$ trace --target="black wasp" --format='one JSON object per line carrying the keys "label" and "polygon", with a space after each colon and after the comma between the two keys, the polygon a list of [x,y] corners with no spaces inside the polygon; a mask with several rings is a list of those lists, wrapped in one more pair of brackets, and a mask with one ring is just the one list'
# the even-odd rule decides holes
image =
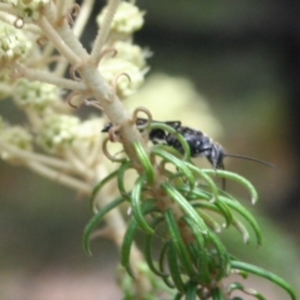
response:
{"label": "black wasp", "polygon": [[[275,166],[267,162],[257,159],[241,155],[231,154],[225,154],[222,146],[215,142],[209,137],[201,131],[188,127],[182,125],[181,121],[165,121],[167,122],[152,121],[155,123],[163,123],[175,129],[179,133],[181,134],[188,144],[190,149],[190,153],[191,157],[205,156],[215,169],[224,169],[223,161],[224,157],[233,157],[245,159],[253,161],[264,164],[270,166]],[[180,142],[176,137],[176,136],[162,129],[158,128],[154,128],[149,130],[149,139],[155,144],[164,143],[182,153],[184,152],[183,148]],[[140,132],[144,131],[143,127],[148,121],[147,119],[137,118],[136,125]],[[102,130],[102,132],[108,132],[112,126],[112,123],[107,123]]]}

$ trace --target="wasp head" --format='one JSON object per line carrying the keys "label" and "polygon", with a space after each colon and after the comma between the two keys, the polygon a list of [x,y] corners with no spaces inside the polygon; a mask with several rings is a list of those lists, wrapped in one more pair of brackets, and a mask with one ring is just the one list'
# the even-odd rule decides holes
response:
{"label": "wasp head", "polygon": [[223,147],[216,143],[211,143],[211,145],[210,154],[206,156],[215,169],[224,169],[223,159],[224,157],[224,152]]}

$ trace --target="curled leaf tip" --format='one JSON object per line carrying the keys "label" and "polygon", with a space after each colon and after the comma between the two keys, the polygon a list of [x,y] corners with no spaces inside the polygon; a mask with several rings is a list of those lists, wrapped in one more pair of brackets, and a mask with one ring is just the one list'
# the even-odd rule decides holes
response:
{"label": "curled leaf tip", "polygon": [[257,203],[258,199],[257,197],[252,197],[251,200],[251,204],[254,205]]}
{"label": "curled leaf tip", "polygon": [[83,246],[84,250],[86,254],[86,255],[91,256],[92,256],[92,252],[91,252],[89,244],[89,240],[85,240],[84,238],[83,243],[84,245]]}
{"label": "curled leaf tip", "polygon": [[214,204],[216,202],[216,198],[214,195],[209,201],[209,203]]}
{"label": "curled leaf tip", "polygon": [[244,236],[243,239],[244,244],[249,244],[250,239],[249,236]]}

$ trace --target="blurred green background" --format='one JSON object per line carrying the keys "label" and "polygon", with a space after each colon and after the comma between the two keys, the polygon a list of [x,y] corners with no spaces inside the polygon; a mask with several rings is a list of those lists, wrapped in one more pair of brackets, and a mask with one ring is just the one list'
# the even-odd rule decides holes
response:
{"label": "blurred green background", "polygon": [[[253,182],[260,194],[260,200],[256,208],[265,239],[262,248],[257,249],[253,242],[248,246],[242,245],[241,240],[233,235],[227,237],[229,245],[238,256],[272,270],[294,284],[299,292],[300,273],[299,269],[300,223],[299,179],[300,163],[300,57],[300,2],[285,0],[230,0],[226,1],[208,0],[201,1],[191,0],[137,0],[138,5],[147,12],[145,26],[135,37],[135,42],[144,47],[149,47],[154,54],[149,60],[152,72],[162,72],[175,76],[182,76],[190,80],[207,100],[211,109],[223,128],[223,134],[219,141],[229,153],[237,153],[266,160],[277,165],[276,169],[237,159],[228,159],[228,168],[243,175]],[[93,242],[93,258],[86,257],[80,245],[83,229],[90,216],[87,207],[87,200],[69,189],[59,186],[20,167],[11,166],[0,161],[0,299],[6,300],[41,299],[82,299],[87,300],[120,298],[119,293],[113,285],[115,264],[118,259],[118,251],[110,241],[100,239]],[[261,280],[254,280],[252,286],[266,292],[272,300],[289,299],[279,289]],[[1,101],[0,106],[1,115],[15,122],[22,117],[9,101]],[[82,40],[88,48],[95,34],[96,24],[91,21]],[[93,12],[95,16],[105,1],[98,1]],[[235,189],[229,185],[227,190]]]}

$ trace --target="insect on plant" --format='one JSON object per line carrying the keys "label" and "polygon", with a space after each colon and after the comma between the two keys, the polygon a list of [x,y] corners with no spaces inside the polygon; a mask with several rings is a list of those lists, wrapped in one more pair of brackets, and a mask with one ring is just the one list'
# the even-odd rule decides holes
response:
{"label": "insect on plant", "polygon": [[[168,121],[162,122],[153,120],[152,123],[163,123],[175,129],[180,134],[181,134],[188,144],[190,149],[190,156],[194,158],[201,156],[205,156],[211,164],[214,169],[225,169],[223,159],[227,157],[239,158],[256,162],[272,167],[276,166],[263,160],[236,154],[230,154],[224,153],[223,147],[203,132],[186,126],[182,126],[181,121]],[[160,128],[153,128],[148,131],[148,136],[154,145],[155,144],[164,143],[182,153],[185,153],[181,143],[175,135]],[[136,118],[136,126],[142,134],[147,129],[146,125],[149,120],[142,118]],[[102,132],[108,132],[112,128],[113,124],[111,123],[107,123],[102,130]]]}

